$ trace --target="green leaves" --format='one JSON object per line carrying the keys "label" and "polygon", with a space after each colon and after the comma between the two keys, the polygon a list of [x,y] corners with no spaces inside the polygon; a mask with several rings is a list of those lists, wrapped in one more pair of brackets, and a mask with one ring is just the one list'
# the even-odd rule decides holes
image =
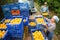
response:
{"label": "green leaves", "polygon": [[59,13],[60,13],[60,5],[59,0],[48,0],[47,3],[48,1],[48,5],[52,11]]}

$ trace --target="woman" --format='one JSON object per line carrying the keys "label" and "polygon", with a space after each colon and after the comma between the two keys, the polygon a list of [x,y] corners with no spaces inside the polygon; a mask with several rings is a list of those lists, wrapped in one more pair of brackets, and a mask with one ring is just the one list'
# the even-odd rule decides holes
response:
{"label": "woman", "polygon": [[56,23],[58,23],[59,19],[57,16],[53,16],[51,19],[51,20],[45,17],[45,19],[49,22],[47,26],[46,24],[45,26],[47,30],[47,35],[48,33],[47,37],[48,35],[48,40],[52,40],[52,39],[54,32],[55,28],[56,30]]}
{"label": "woman", "polygon": [[49,13],[49,10],[47,4],[47,2],[46,2],[41,6],[40,10],[41,14],[46,13],[50,14]]}

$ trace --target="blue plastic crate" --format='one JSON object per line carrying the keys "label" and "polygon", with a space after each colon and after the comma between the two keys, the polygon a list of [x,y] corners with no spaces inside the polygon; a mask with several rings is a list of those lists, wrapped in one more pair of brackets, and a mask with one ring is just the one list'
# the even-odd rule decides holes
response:
{"label": "blue plastic crate", "polygon": [[14,37],[22,38],[23,36],[23,34],[17,33],[19,34],[13,33],[12,32],[11,36]]}
{"label": "blue plastic crate", "polygon": [[16,37],[12,37],[10,33],[8,31],[7,33],[3,39],[1,40],[23,40],[23,37],[18,37],[20,38]]}
{"label": "blue plastic crate", "polygon": [[18,18],[22,18],[22,20],[20,24],[11,25],[10,23],[6,24],[7,26],[7,28],[8,30],[13,29],[24,29],[23,22],[23,17],[18,16],[14,16],[10,19]]}
{"label": "blue plastic crate", "polygon": [[42,30],[46,27],[42,24],[38,24],[36,25],[37,29],[42,29]]}
{"label": "blue plastic crate", "polygon": [[36,29],[36,26],[29,26],[28,28],[28,32],[31,33],[31,29]]}
{"label": "blue plastic crate", "polygon": [[7,5],[3,5],[2,8],[4,14],[5,15],[3,16],[7,18],[9,15],[9,18],[11,14],[10,9],[10,5],[6,4]]}
{"label": "blue plastic crate", "polygon": [[19,23],[21,24],[11,25],[12,24],[7,24],[6,23],[7,27],[8,30],[13,29],[23,29],[24,27],[23,26],[23,22]]}
{"label": "blue plastic crate", "polygon": [[20,10],[29,10],[29,6],[28,3],[19,3],[19,6]]}
{"label": "blue plastic crate", "polygon": [[[36,26],[32,26],[28,25],[28,29],[29,33],[31,33],[31,29],[37,29],[37,27]],[[35,18],[34,20],[29,20],[29,22],[35,22]]]}
{"label": "blue plastic crate", "polygon": [[2,40],[11,40],[11,37],[9,33],[7,32],[5,36]]}
{"label": "blue plastic crate", "polygon": [[[42,29],[43,30],[45,28],[44,24],[39,24],[36,22],[36,24],[37,24],[36,27],[37,27],[37,29]],[[38,16],[37,17],[35,17],[35,19],[37,18],[43,18],[44,19],[44,21],[47,25],[48,23],[46,21],[43,16],[39,16],[39,17]],[[35,20],[36,21],[36,20]]]}
{"label": "blue plastic crate", "polygon": [[10,30],[14,29],[15,30],[20,30],[18,29],[23,30],[24,28],[22,25],[22,23],[18,25],[13,25],[13,26],[11,25],[7,25],[7,29]]}
{"label": "blue plastic crate", "polygon": [[20,15],[24,17],[29,17],[29,10],[20,10]]}
{"label": "blue plastic crate", "polygon": [[10,5],[6,4],[7,5],[2,5],[2,8],[3,12],[8,11],[10,11]]}
{"label": "blue plastic crate", "polygon": [[19,5],[15,3],[11,4],[10,5],[11,10],[19,10]]}
{"label": "blue plastic crate", "polygon": [[16,30],[12,29],[14,30],[9,30],[9,34],[10,33],[12,37],[23,37],[24,31],[25,30]]}
{"label": "blue plastic crate", "polygon": [[10,11],[5,11],[4,13],[4,17],[5,15],[8,16],[12,15]]}
{"label": "blue plastic crate", "polygon": [[23,40],[23,38],[14,37],[13,36],[11,40]]}
{"label": "blue plastic crate", "polygon": [[32,40],[34,40],[32,33],[34,33],[36,31],[41,31],[45,39],[45,35],[43,31],[39,29],[31,29],[31,34]]}

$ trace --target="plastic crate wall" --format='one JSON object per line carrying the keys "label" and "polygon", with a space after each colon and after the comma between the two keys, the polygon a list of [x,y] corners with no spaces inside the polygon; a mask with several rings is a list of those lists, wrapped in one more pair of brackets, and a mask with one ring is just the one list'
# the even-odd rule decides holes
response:
{"label": "plastic crate wall", "polygon": [[4,14],[5,19],[6,18],[10,18],[11,17],[10,6],[11,5],[5,4],[7,5],[3,5],[1,6]]}
{"label": "plastic crate wall", "polygon": [[29,6],[28,3],[19,3],[19,6],[20,10],[29,10]]}
{"label": "plastic crate wall", "polygon": [[7,33],[3,39],[1,40],[23,40],[23,38],[21,37],[17,38],[19,37],[12,37],[10,33],[8,31]]}
{"label": "plastic crate wall", "polygon": [[20,10],[21,15],[20,13],[20,15],[24,17],[29,17],[29,10]]}
{"label": "plastic crate wall", "polygon": [[19,10],[19,5],[15,3],[11,3],[13,4],[10,4],[10,9],[13,10]]}
{"label": "plastic crate wall", "polygon": [[13,37],[19,37],[17,38],[22,37],[23,37],[24,30],[9,30],[10,35]]}

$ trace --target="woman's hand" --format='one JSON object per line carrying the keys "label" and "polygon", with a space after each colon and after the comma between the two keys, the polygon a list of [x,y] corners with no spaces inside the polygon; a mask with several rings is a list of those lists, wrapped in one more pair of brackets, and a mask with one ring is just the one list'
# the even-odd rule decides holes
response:
{"label": "woman's hand", "polygon": [[44,25],[46,28],[47,30],[48,28],[48,27],[45,23]]}

